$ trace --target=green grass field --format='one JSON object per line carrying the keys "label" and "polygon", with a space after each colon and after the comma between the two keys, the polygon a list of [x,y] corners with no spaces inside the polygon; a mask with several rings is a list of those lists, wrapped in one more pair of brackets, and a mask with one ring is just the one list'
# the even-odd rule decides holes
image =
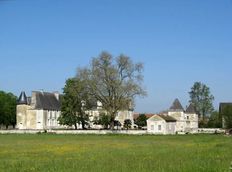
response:
{"label": "green grass field", "polygon": [[29,135],[22,135],[10,134],[8,135],[0,135],[0,171],[8,172],[35,171],[53,172],[64,171],[83,171],[87,172],[92,171],[104,171],[108,172],[113,171],[142,171],[169,172],[176,171],[196,172],[205,171],[214,172],[224,171],[228,172],[232,161],[232,137],[228,137],[220,135],[196,135],[174,136],[137,136],[115,135],[51,135],[47,134]]}

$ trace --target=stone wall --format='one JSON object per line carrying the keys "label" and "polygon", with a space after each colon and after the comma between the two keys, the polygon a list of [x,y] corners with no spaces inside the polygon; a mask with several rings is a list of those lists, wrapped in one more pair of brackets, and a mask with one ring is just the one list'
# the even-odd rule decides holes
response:
{"label": "stone wall", "polygon": [[[100,135],[107,134],[124,134],[133,135],[137,135],[150,134],[145,130],[48,130],[45,132],[55,134],[96,134]],[[36,134],[44,132],[46,130],[0,130],[0,134]]]}
{"label": "stone wall", "polygon": [[[109,134],[117,134],[140,135],[151,134],[149,135],[157,134],[159,133],[155,133],[149,132],[146,130],[47,130],[47,133],[58,134],[96,134],[100,135]],[[42,133],[46,130],[0,130],[0,134],[35,134]],[[221,133],[225,133],[225,130],[217,128],[210,128],[212,129],[206,128],[203,128],[199,129],[192,133],[197,134],[210,134]],[[184,132],[182,133],[181,132],[178,134],[185,134]],[[158,134],[163,134],[161,133],[160,133]]]}

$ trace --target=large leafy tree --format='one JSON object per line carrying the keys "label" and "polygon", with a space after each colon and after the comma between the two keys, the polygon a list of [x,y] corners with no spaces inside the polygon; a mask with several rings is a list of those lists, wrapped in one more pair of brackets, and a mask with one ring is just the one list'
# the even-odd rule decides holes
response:
{"label": "large leafy tree", "polygon": [[114,58],[112,55],[106,52],[102,52],[98,57],[92,59],[91,64],[89,68],[83,68],[78,70],[77,76],[83,78],[86,82],[86,87],[88,88],[89,92],[94,98],[102,103],[102,108],[106,111],[110,118],[110,123],[111,129],[113,129],[115,117],[118,111],[127,109],[132,108],[132,104],[135,96],[142,95],[142,96],[146,94],[141,85],[143,80],[142,69],[143,71],[143,65],[140,63],[133,63],[131,59],[128,56],[122,55]]}
{"label": "large leafy tree", "polygon": [[209,87],[204,84],[200,82],[195,82],[191,89],[191,91],[189,93],[190,97],[190,101],[189,102],[194,104],[196,108],[197,112],[203,120],[203,122],[207,114],[209,114],[214,110],[213,105],[214,96],[211,94],[210,89]]}
{"label": "large leafy tree", "polygon": [[7,129],[9,125],[13,125],[11,126],[15,127],[16,121],[16,105],[17,97],[11,93],[7,93],[3,91],[0,91],[0,124],[5,125]]}
{"label": "large leafy tree", "polygon": [[86,109],[88,109],[91,105],[89,95],[87,91],[83,81],[79,78],[71,78],[66,81],[66,84],[63,90],[62,104],[61,109],[61,115],[58,120],[60,124],[64,125],[75,126],[75,129],[77,129],[77,123],[81,124],[82,125],[82,129],[85,129],[86,124],[88,124],[89,118],[88,114],[86,113]]}

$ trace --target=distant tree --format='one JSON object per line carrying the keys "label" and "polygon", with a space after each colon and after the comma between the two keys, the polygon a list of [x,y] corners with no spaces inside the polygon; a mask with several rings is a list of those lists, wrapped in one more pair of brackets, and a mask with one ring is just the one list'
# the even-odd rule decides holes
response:
{"label": "distant tree", "polygon": [[136,120],[135,118],[135,124],[138,125],[139,128],[141,128],[147,125],[147,118],[145,114],[141,114],[141,116],[140,114]]}
{"label": "distant tree", "polygon": [[222,110],[220,116],[221,114],[224,120],[225,128],[228,128],[226,129],[232,128],[232,106],[228,105],[226,105]]}
{"label": "distant tree", "polygon": [[221,128],[222,126],[222,120],[219,115],[219,112],[217,111],[213,111],[215,112],[212,112],[209,118],[207,125],[208,128]]}
{"label": "distant tree", "polygon": [[213,104],[214,96],[211,94],[210,89],[209,87],[208,87],[204,84],[200,82],[195,82],[189,93],[190,97],[190,101],[189,102],[194,104],[196,108],[198,115],[200,115],[200,118],[204,119],[202,120],[204,121],[207,114],[210,114],[213,110]]}
{"label": "distant tree", "polygon": [[104,129],[108,129],[108,127],[110,124],[110,117],[104,113],[100,113],[98,117],[95,117],[94,122],[94,124],[101,125],[102,125]]}
{"label": "distant tree", "polygon": [[110,119],[110,125],[112,130],[114,127],[114,122],[116,115],[118,111],[127,109],[132,108],[132,104],[135,96],[142,96],[146,94],[144,90],[143,90],[141,86],[143,78],[142,72],[143,66],[141,63],[133,63],[130,57],[123,55],[118,56],[120,57],[113,58],[112,55],[106,52],[102,52],[97,58],[93,58],[90,68],[83,68],[78,70],[77,76],[83,78],[86,82],[86,86],[89,90],[89,93],[99,101],[102,103],[102,108],[107,111],[106,115],[109,115]]}
{"label": "distant tree", "polygon": [[114,120],[114,126],[118,127],[117,128],[117,131],[120,126],[121,128],[121,124],[118,120]]}
{"label": "distant tree", "polygon": [[11,93],[7,93],[3,91],[0,91],[0,124],[5,125],[8,130],[8,126],[11,125],[14,127],[15,127],[16,121],[16,105],[17,97]]}
{"label": "distant tree", "polygon": [[128,130],[130,128],[131,128],[132,123],[130,119],[125,119],[124,122],[124,127]]}
{"label": "distant tree", "polygon": [[[104,129],[108,129],[110,125],[110,116],[105,114],[106,113],[100,113],[99,116],[95,116],[93,122],[95,125],[102,125]],[[121,126],[121,124],[118,120],[114,120],[114,126],[118,127],[117,128]]]}
{"label": "distant tree", "polygon": [[71,78],[66,81],[66,84],[63,90],[62,104],[61,109],[61,115],[58,119],[59,123],[63,125],[67,125],[72,126],[74,125],[75,129],[77,129],[77,123],[81,125],[83,130],[88,123],[89,119],[89,115],[85,111],[90,108],[92,104],[91,103],[88,92],[85,88],[84,82],[79,78]]}

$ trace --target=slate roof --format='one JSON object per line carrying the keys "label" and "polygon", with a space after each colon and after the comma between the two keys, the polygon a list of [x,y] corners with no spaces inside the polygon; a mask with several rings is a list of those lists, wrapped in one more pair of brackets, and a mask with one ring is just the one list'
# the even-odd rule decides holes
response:
{"label": "slate roof", "polygon": [[61,107],[61,103],[56,97],[53,93],[43,92],[41,92],[37,91],[39,92],[34,92],[35,94],[35,100],[36,98],[35,105],[35,109],[51,110],[55,110],[59,111]]}
{"label": "slate roof", "polygon": [[167,122],[176,122],[177,120],[173,117],[166,115],[154,115],[147,120],[149,120],[153,121],[160,120],[165,120]]}
{"label": "slate roof", "polygon": [[190,104],[187,108],[185,112],[191,114],[195,114],[196,112],[195,106],[191,103]]}
{"label": "slate roof", "polygon": [[24,91],[22,91],[17,101],[18,106],[19,105],[22,104],[20,105],[24,104],[26,104],[24,105],[28,104],[27,99],[27,97]]}
{"label": "slate roof", "polygon": [[170,106],[170,110],[179,111],[184,111],[184,110],[179,100],[177,99],[175,99],[171,107]]}
{"label": "slate roof", "polygon": [[167,122],[175,122],[178,121],[174,118],[170,116],[166,115],[158,115],[165,120]]}
{"label": "slate roof", "polygon": [[220,103],[219,108],[219,113],[221,114],[223,110],[226,106],[232,106],[232,102],[228,102],[226,103]]}
{"label": "slate roof", "polygon": [[[133,116],[134,121],[136,119],[141,115],[143,114],[134,113]],[[144,114],[147,118],[147,119],[157,114]]]}

